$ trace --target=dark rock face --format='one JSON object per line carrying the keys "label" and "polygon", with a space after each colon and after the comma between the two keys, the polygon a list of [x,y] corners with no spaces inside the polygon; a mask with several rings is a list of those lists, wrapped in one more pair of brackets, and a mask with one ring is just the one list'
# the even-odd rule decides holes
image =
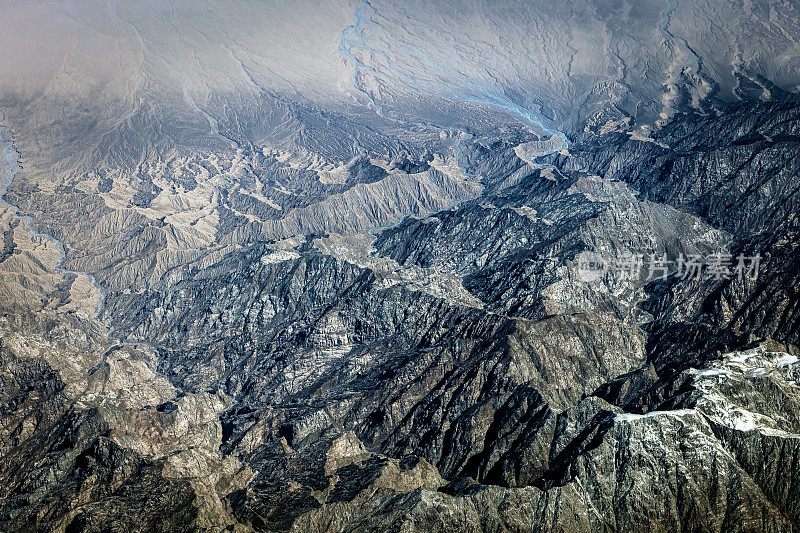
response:
{"label": "dark rock face", "polygon": [[[0,520],[5,531],[43,531],[48,530],[79,531],[169,531],[195,527],[197,511],[194,502],[195,496],[188,483],[165,478],[162,474],[163,462],[144,458],[132,450],[121,447],[110,438],[110,428],[95,409],[83,410],[76,408],[64,393],[65,386],[58,373],[41,358],[18,357],[6,348],[0,348],[0,374],[3,428],[2,451],[4,460],[0,466],[1,493]],[[47,330],[48,326],[35,319],[25,326]]]}

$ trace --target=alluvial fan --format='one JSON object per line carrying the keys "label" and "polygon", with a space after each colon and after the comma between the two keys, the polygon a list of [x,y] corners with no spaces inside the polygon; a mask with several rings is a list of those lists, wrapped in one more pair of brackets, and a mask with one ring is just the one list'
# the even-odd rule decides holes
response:
{"label": "alluvial fan", "polygon": [[0,532],[103,532],[796,531],[800,525],[800,8],[794,0],[733,3],[719,0],[481,2],[153,0],[0,1]]}

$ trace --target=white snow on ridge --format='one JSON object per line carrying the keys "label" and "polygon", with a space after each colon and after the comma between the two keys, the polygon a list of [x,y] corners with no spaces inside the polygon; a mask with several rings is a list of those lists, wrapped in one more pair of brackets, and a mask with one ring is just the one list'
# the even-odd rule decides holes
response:
{"label": "white snow on ridge", "polygon": [[696,411],[692,409],[679,409],[681,410],[667,411],[652,411],[644,414],[624,413],[615,414],[615,421],[620,422],[628,423],[650,418],[665,416],[672,416],[677,417],[696,414]]}
{"label": "white snow on ridge", "polygon": [[680,417],[689,414],[703,415],[719,424],[741,432],[758,432],[766,436],[785,438],[800,439],[798,420],[791,406],[783,406],[781,398],[775,398],[776,391],[799,386],[796,375],[789,371],[790,366],[800,363],[799,357],[780,351],[771,351],[762,345],[752,349],[727,354],[720,360],[703,369],[691,369],[686,372],[693,377],[697,396],[693,408],[670,411],[655,411],[644,414],[620,413],[615,416],[615,421],[622,423],[634,423],[645,419],[662,416]]}

